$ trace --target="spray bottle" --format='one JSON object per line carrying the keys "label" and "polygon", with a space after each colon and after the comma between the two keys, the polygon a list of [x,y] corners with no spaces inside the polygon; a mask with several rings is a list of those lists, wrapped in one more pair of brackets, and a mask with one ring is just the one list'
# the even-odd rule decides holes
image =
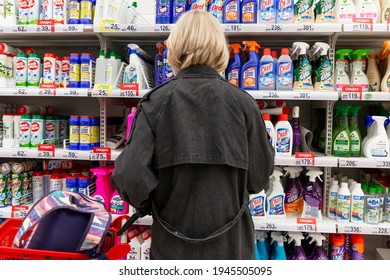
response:
{"label": "spray bottle", "polygon": [[298,49],[299,53],[297,67],[294,67],[294,85],[293,90],[313,90],[313,86],[311,77],[312,67],[308,56],[306,53],[309,46],[307,43],[301,42],[294,42],[293,45],[294,50],[293,51],[293,55]]}
{"label": "spray bottle", "polygon": [[163,60],[163,54],[165,47],[163,43],[160,42],[156,44],[157,52],[155,56],[154,74],[154,79],[155,87],[159,86],[162,82]]}
{"label": "spray bottle", "polygon": [[314,12],[314,0],[299,0],[295,2],[294,3],[294,7],[295,23],[314,23],[314,17],[315,19]]}
{"label": "spray bottle", "polygon": [[286,212],[286,214],[301,214],[302,212],[303,188],[300,180],[296,176],[297,172],[299,175],[299,170],[293,167],[285,167],[284,169],[286,172],[284,176],[290,174],[285,190],[285,199],[284,203]]}
{"label": "spray bottle", "polygon": [[311,241],[309,241],[309,244],[315,243],[315,247],[312,254],[309,256],[308,257],[309,260],[328,260],[328,257],[324,247],[323,246],[323,241],[326,240],[326,237],[321,234],[317,233],[310,233]]}
{"label": "spray bottle", "polygon": [[266,232],[262,231],[256,231],[255,235],[257,240],[256,244],[259,254],[259,260],[269,260],[269,248],[267,249],[266,241],[267,237],[267,236]]}
{"label": "spray bottle", "polygon": [[349,156],[350,154],[350,142],[351,144],[350,135],[348,121],[348,112],[350,108],[350,106],[336,106],[335,109],[340,115],[338,126],[334,133],[332,141],[332,151],[333,155],[338,156]]}
{"label": "spray bottle", "polygon": [[365,116],[364,119],[364,126],[367,127],[367,134],[365,138],[363,139],[361,147],[363,155],[366,157],[367,157],[365,153],[366,149],[365,146],[366,148],[367,141],[373,137],[374,135],[375,122],[372,117],[373,116]]}
{"label": "spray bottle", "polygon": [[242,65],[241,64],[241,59],[240,55],[241,45],[239,44],[229,44],[230,47],[233,51],[233,57],[229,62],[229,64],[226,71],[226,77],[227,81],[234,85],[238,87],[241,87],[240,81],[241,69]]}
{"label": "spray bottle", "polygon": [[364,153],[366,157],[371,158],[389,158],[389,140],[385,129],[384,124],[387,119],[386,117],[378,116],[372,116],[372,118],[375,122],[374,129],[374,134],[366,143],[364,149]]}
{"label": "spray bottle", "polygon": [[361,153],[361,137],[358,120],[358,115],[359,111],[361,108],[361,106],[352,106],[349,110],[350,115],[349,124],[350,142],[351,140],[350,152],[351,156],[356,157],[360,157]]}
{"label": "spray bottle", "polygon": [[289,233],[290,238],[287,243],[292,243],[290,242],[295,241],[295,247],[291,254],[290,253],[287,257],[288,260],[307,260],[307,258],[304,250],[301,245],[301,241],[305,239],[304,238],[302,234],[297,232],[292,232],[294,233]]}
{"label": "spray bottle", "polygon": [[243,44],[249,48],[249,58],[246,63],[242,66],[241,77],[241,88],[244,90],[258,90],[258,85],[259,85],[258,81],[259,77],[258,78],[259,61],[258,56],[256,52],[257,48],[260,48],[260,46],[257,42],[253,41],[244,41]]}
{"label": "spray bottle", "polygon": [[316,42],[314,46],[315,50],[313,54],[314,56],[320,50],[320,56],[316,61],[316,65],[314,75],[314,90],[320,90],[329,91],[333,90],[333,67],[332,62],[329,58],[327,53],[330,48],[328,44],[320,42]]}
{"label": "spray bottle", "polygon": [[364,58],[367,53],[367,50],[363,49],[358,49],[360,50],[357,50],[352,53],[353,59],[352,66],[351,81],[351,85],[357,86],[361,86],[362,87],[362,91],[364,92],[368,91],[368,87],[369,87],[367,75],[365,74],[364,69],[365,62],[366,62]]}
{"label": "spray bottle", "polygon": [[265,218],[266,216],[266,194],[264,188],[262,191],[257,194],[251,194],[249,197],[249,208],[251,215],[252,216]]}
{"label": "spray bottle", "polygon": [[309,181],[306,186],[303,193],[303,208],[301,218],[315,218],[319,221],[323,220],[322,219],[321,209],[322,198],[319,194],[317,190],[322,188],[316,180],[316,178],[323,174],[323,171],[310,171],[305,175],[309,176]]}
{"label": "spray bottle", "polygon": [[284,242],[286,239],[282,235],[280,232],[272,232],[271,235],[271,240],[272,238],[271,244],[273,247],[271,258],[271,260],[287,260],[286,253],[284,247]]}
{"label": "spray bottle", "polygon": [[107,210],[110,209],[110,200],[114,191],[114,189],[111,184],[110,178],[114,168],[113,166],[102,166],[94,168],[93,169],[92,167],[91,172],[95,177],[96,175],[96,192],[91,196],[96,199],[100,200],[105,206]]}
{"label": "spray bottle", "polygon": [[296,105],[293,109],[292,120],[293,140],[292,139],[293,143],[292,153],[294,156],[297,152],[301,152],[302,148],[301,146],[302,142],[300,129],[300,125],[299,116],[300,108],[297,106]]}
{"label": "spray bottle", "polygon": [[367,75],[369,86],[368,92],[376,92],[380,91],[381,87],[381,77],[378,68],[376,60],[376,55],[372,54],[370,54],[369,57],[367,71]]}
{"label": "spray bottle", "polygon": [[350,49],[341,49],[337,51],[336,52],[336,63],[335,61],[336,67],[335,65],[336,71],[335,75],[336,85],[336,89],[341,91],[343,86],[348,86],[350,85],[350,81],[348,73],[349,71],[349,66],[350,54],[354,51]]}
{"label": "spray bottle", "polygon": [[328,1],[324,0],[319,0],[316,4],[315,10],[316,18],[316,23],[334,23],[336,20],[336,0],[332,0]]}
{"label": "spray bottle", "polygon": [[285,210],[284,204],[285,198],[285,194],[283,190],[283,187],[281,183],[280,177],[283,176],[283,173],[279,171],[274,171],[271,177],[275,177],[272,186],[272,192],[268,195],[267,200],[267,214],[269,218],[285,218],[286,215]]}

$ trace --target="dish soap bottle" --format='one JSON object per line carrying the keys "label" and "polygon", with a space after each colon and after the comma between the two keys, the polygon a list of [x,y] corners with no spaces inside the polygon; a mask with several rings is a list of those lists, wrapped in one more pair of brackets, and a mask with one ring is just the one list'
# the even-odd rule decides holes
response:
{"label": "dish soap bottle", "polygon": [[320,50],[320,56],[316,61],[316,65],[314,75],[314,89],[317,90],[331,91],[334,88],[333,83],[333,67],[332,63],[327,54],[330,47],[328,44],[320,42],[316,42],[314,46],[315,50],[313,57]]}
{"label": "dish soap bottle", "polygon": [[356,8],[355,1],[351,0],[338,0],[336,6],[336,21],[341,24],[344,23],[352,23],[354,18],[356,17],[357,10]]}
{"label": "dish soap bottle", "polygon": [[271,177],[274,177],[274,179],[272,187],[272,191],[267,198],[267,214],[268,218],[285,218],[286,216],[284,204],[285,198],[285,193],[284,193],[280,178],[283,174],[282,172],[278,171],[274,171],[274,172]]}
{"label": "dish soap bottle", "polygon": [[294,49],[293,54],[298,50],[299,52],[297,67],[294,67],[294,85],[293,89],[296,90],[313,90],[313,86],[311,76],[312,70],[312,66],[309,59],[307,54],[306,53],[309,46],[307,43],[301,42],[296,42],[292,44]]}
{"label": "dish soap bottle", "polygon": [[257,42],[253,41],[244,41],[243,44],[247,46],[249,49],[249,58],[246,63],[242,66],[241,73],[241,82],[240,82],[242,90],[258,90],[258,84],[259,86],[258,79],[259,59],[257,54],[256,51],[257,48],[260,48],[260,46]]}
{"label": "dish soap bottle", "polygon": [[228,82],[238,87],[240,87],[240,81],[241,67],[242,67],[240,54],[241,46],[240,44],[229,44],[229,45],[233,52],[233,57],[229,62],[229,64],[226,71],[226,78]]}
{"label": "dish soap bottle", "polygon": [[369,87],[368,91],[371,92],[376,92],[380,91],[381,87],[381,79],[378,67],[377,66],[376,60],[376,56],[372,54],[370,55],[369,55],[367,71],[367,75]]}
{"label": "dish soap bottle", "polygon": [[368,85],[369,87],[368,79],[364,71],[363,63],[364,65],[365,63],[364,55],[367,51],[365,50],[360,49],[353,52],[352,72],[351,75],[351,85],[357,86],[361,86],[362,87],[362,91],[364,92],[368,91]]}
{"label": "dish soap bottle", "polygon": [[350,143],[351,145],[350,137],[348,121],[348,112],[350,108],[350,106],[336,106],[335,109],[337,112],[339,116],[339,121],[337,127],[337,128],[334,133],[332,141],[332,154],[335,156],[349,156],[350,154]]}
{"label": "dish soap bottle", "polygon": [[306,186],[303,192],[303,208],[301,218],[315,218],[319,221],[322,221],[321,206],[322,199],[319,195],[318,191],[316,191],[322,187],[318,186],[319,182],[316,180],[317,176],[320,180],[320,176],[324,173],[321,171],[310,171],[305,175],[309,177],[309,181]]}
{"label": "dish soap bottle", "polygon": [[351,143],[350,152],[351,156],[356,157],[360,157],[361,155],[361,137],[358,120],[358,115],[359,111],[361,108],[361,106],[352,106],[349,110],[350,115],[349,126],[350,137]]}
{"label": "dish soap bottle", "polygon": [[348,73],[349,71],[349,66],[350,54],[354,51],[351,49],[341,49],[337,51],[336,50],[335,67],[336,71],[335,75],[336,87],[337,90],[342,90],[343,86],[348,86],[350,85],[350,81]]}

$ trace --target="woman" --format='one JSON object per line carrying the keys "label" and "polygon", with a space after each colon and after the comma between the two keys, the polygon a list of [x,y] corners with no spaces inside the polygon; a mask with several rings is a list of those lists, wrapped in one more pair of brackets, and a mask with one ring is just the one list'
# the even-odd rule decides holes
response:
{"label": "woman", "polygon": [[177,76],[173,79],[148,93],[139,104],[131,134],[124,151],[115,162],[115,171],[112,177],[113,184],[118,190],[123,199],[139,210],[153,215],[151,255],[151,259],[253,259],[254,233],[253,223],[248,208],[248,194],[259,192],[268,186],[268,181],[274,166],[274,152],[269,142],[262,117],[254,99],[245,92],[227,82],[219,73],[225,70],[229,57],[229,53],[224,35],[218,22],[207,12],[191,11],[182,16],[173,29],[167,41],[168,53],[168,60]]}

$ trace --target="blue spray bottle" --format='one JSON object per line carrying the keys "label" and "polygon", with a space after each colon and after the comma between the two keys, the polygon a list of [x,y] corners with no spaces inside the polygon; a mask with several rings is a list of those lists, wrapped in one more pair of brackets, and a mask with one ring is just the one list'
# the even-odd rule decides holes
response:
{"label": "blue spray bottle", "polygon": [[163,56],[164,46],[162,43],[158,43],[156,44],[157,52],[155,56],[154,73],[154,83],[155,87],[159,86],[162,82],[163,68]]}
{"label": "blue spray bottle", "polygon": [[226,73],[226,78],[228,82],[238,87],[242,86],[241,85],[240,82],[241,68],[242,66],[240,54],[241,46],[240,44],[229,44],[229,45],[233,52],[233,57],[229,62],[229,64],[225,73]]}
{"label": "blue spray bottle", "polygon": [[173,73],[172,66],[169,64],[167,56],[168,56],[168,48],[166,48],[163,53],[162,58],[163,63],[162,74],[162,81],[163,83],[169,80],[173,77]]}
{"label": "blue spray bottle", "polygon": [[156,0],[156,24],[169,24],[171,21],[172,14],[172,10],[171,6],[172,4],[172,0]]}
{"label": "blue spray bottle", "polygon": [[249,49],[249,58],[246,63],[242,66],[241,73],[241,79],[240,83],[243,90],[258,90],[258,80],[259,60],[256,51],[257,48],[260,48],[260,46],[257,42],[253,41],[244,41],[243,44],[247,46]]}
{"label": "blue spray bottle", "polygon": [[173,0],[172,9],[172,23],[176,23],[177,21],[180,17],[182,15],[187,11],[187,0]]}
{"label": "blue spray bottle", "polygon": [[258,250],[259,256],[259,260],[269,260],[269,248],[267,248],[267,244],[266,239],[267,241],[267,236],[266,232],[262,231],[256,231],[256,237],[257,241],[256,245]]}
{"label": "blue spray bottle", "polygon": [[241,5],[241,22],[244,23],[257,23],[258,5],[258,1],[256,0],[242,0]]}
{"label": "blue spray bottle", "polygon": [[241,17],[241,8],[240,1],[238,0],[226,0],[223,7],[223,23],[240,23],[241,20],[240,15]]}
{"label": "blue spray bottle", "polygon": [[280,232],[272,232],[271,234],[272,242],[271,240],[271,245],[273,245],[272,251],[271,260],[287,260],[287,259],[284,247],[284,241],[285,239]]}

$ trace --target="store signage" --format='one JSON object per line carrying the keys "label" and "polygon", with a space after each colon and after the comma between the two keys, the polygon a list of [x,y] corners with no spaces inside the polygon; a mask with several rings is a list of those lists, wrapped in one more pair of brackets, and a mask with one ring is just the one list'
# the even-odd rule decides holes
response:
{"label": "store signage", "polygon": [[12,206],[11,217],[14,218],[22,218],[26,217],[27,214],[29,210],[29,206],[25,205],[26,206]]}
{"label": "store signage", "polygon": [[38,147],[38,158],[54,158],[55,154],[55,145],[53,144],[39,144]]}
{"label": "store signage", "polygon": [[314,166],[315,164],[315,154],[312,152],[297,152],[295,155],[295,165],[300,166]]}
{"label": "store signage", "polygon": [[369,32],[373,31],[373,19],[371,18],[354,18],[353,21],[353,26],[352,31],[357,32]]}
{"label": "store signage", "polygon": [[139,96],[139,85],[138,83],[136,84],[121,84],[120,89],[120,97],[135,97]]}
{"label": "store signage", "polygon": [[56,84],[40,84],[39,89],[40,87],[39,94],[41,96],[55,96],[56,94],[56,88],[57,88]]}
{"label": "store signage", "polygon": [[297,218],[297,231],[304,232],[317,232],[317,228],[316,219],[314,218]]}
{"label": "store signage", "polygon": [[341,99],[344,100],[362,100],[362,86],[343,86],[342,89],[342,95]]}
{"label": "store signage", "polygon": [[90,160],[93,161],[100,161],[111,160],[111,148],[93,148],[93,152],[90,155]]}

